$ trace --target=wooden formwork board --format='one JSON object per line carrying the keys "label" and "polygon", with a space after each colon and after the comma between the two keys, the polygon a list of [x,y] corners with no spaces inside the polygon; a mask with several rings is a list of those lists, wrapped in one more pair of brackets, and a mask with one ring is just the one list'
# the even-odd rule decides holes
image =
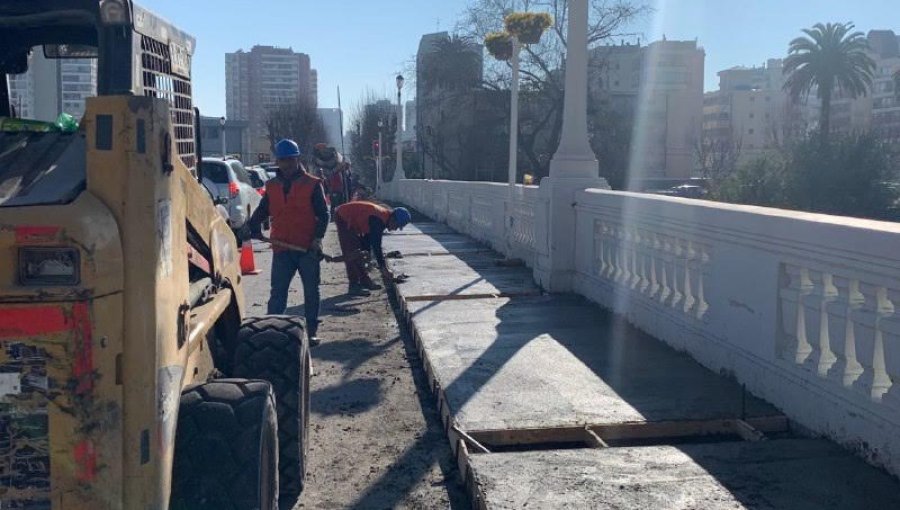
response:
{"label": "wooden formwork board", "polygon": [[607,442],[620,441],[658,439],[679,439],[693,437],[724,435],[737,437],[750,441],[762,440],[766,434],[783,433],[789,430],[789,420],[781,414],[771,416],[687,421],[635,422],[608,424],[586,424],[582,426],[469,431],[468,434],[478,441],[486,445],[503,447],[529,445],[569,443],[581,443],[603,447]]}

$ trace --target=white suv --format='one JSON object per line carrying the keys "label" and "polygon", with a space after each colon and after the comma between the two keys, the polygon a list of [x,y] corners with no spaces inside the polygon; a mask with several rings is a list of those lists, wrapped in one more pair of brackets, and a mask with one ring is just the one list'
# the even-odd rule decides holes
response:
{"label": "white suv", "polygon": [[253,186],[250,176],[239,160],[232,159],[210,158],[203,158],[201,171],[203,178],[203,183],[214,195],[226,199],[225,206],[228,212],[229,224],[233,230],[241,229],[246,224],[261,201],[261,195]]}

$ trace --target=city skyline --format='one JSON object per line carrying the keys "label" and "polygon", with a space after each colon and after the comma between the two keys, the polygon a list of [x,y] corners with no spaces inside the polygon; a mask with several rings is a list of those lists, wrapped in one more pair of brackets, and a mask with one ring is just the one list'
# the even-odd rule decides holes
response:
{"label": "city skyline", "polygon": [[[310,55],[318,72],[319,107],[337,107],[337,87],[341,86],[343,107],[347,110],[362,99],[368,90],[386,97],[392,97],[394,77],[399,70],[408,68],[421,36],[439,29],[453,31],[460,13],[470,1],[456,0],[418,5],[412,10],[408,0],[388,0],[376,3],[360,3],[342,0],[315,5],[307,1],[270,0],[260,9],[210,8],[210,2],[200,0],[187,5],[173,0],[144,0],[143,4],[197,37],[198,46],[194,64],[196,101],[205,115],[225,115],[224,53],[261,44],[288,47]],[[731,67],[764,65],[767,59],[785,56],[789,41],[801,34],[801,30],[818,22],[835,21],[853,21],[859,31],[900,28],[884,22],[884,17],[893,10],[890,0],[868,0],[855,4],[851,10],[846,3],[836,0],[799,0],[788,5],[772,0],[760,0],[749,5],[735,1],[687,0],[657,0],[648,3],[656,12],[628,28],[632,42],[639,36],[643,44],[665,38],[673,40],[697,40],[707,53],[704,91],[714,91],[718,85],[717,72]],[[414,97],[414,87],[410,80],[403,94],[408,98]],[[303,29],[296,28],[290,12],[297,12]],[[392,23],[372,23],[389,18]],[[618,43],[621,38],[615,37],[607,43]],[[316,19],[303,21],[307,15]],[[314,20],[331,20],[324,24]],[[241,26],[241,31],[228,27]]]}

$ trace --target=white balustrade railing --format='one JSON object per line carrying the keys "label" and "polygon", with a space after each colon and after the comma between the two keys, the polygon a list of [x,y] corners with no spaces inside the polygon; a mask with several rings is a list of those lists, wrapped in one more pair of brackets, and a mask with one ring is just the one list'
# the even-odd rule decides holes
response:
{"label": "white balustrade railing", "polygon": [[535,186],[517,186],[511,192],[508,184],[481,182],[410,180],[402,180],[389,186],[388,198],[413,206],[420,212],[438,221],[445,222],[455,229],[489,245],[496,250],[510,257],[522,259],[529,266],[533,266],[535,235],[534,203],[538,190]]}
{"label": "white balustrade railing", "polygon": [[[900,475],[900,224],[606,190],[584,190],[575,195],[575,291],[626,317],[633,325],[689,354],[712,370],[733,375],[753,393],[769,401],[794,420],[849,447]],[[546,230],[548,207],[537,187],[516,186],[512,193],[506,184],[470,182],[405,180],[393,185],[391,198],[412,205],[421,212],[534,267],[536,252],[546,254],[554,237]]]}
{"label": "white balustrade railing", "polygon": [[900,472],[900,224],[630,193],[588,189],[578,195],[576,210],[576,291],[623,315],[639,328],[683,351],[717,372],[733,374],[751,390],[809,428],[828,435],[896,473]]}

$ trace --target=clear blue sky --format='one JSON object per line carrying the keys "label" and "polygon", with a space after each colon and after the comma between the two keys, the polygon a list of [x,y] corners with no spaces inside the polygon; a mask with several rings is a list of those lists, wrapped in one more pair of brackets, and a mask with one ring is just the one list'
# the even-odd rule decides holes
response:
{"label": "clear blue sky", "polygon": [[[225,113],[224,53],[260,44],[283,46],[310,54],[313,65],[319,71],[319,104],[324,107],[337,107],[336,87],[341,86],[344,110],[349,110],[369,90],[378,94],[393,95],[395,74],[404,68],[415,53],[420,35],[437,30],[439,19],[441,30],[451,29],[469,0],[138,0],[141,4],[162,15],[197,38],[198,46],[194,62],[195,99],[204,114],[218,116]],[[665,34],[668,39],[698,39],[706,52],[706,89],[717,88],[716,71],[736,65],[761,65],[767,58],[783,56],[788,43],[801,29],[820,21],[852,21],[864,32],[874,28],[889,28],[900,32],[897,0],[650,0],[655,12],[629,29],[643,34],[642,41],[655,40]]]}

